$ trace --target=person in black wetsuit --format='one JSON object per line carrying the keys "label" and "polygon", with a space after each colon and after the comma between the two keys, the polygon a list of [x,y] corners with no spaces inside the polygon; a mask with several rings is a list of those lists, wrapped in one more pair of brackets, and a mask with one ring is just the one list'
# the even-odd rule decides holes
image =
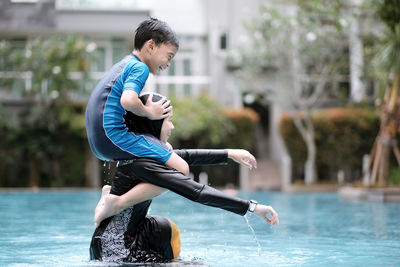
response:
{"label": "person in black wetsuit", "polygon": [[[174,223],[165,218],[157,216],[146,216],[151,199],[140,203],[137,199],[131,203],[135,204],[113,217],[103,220],[93,235],[90,250],[91,259],[107,261],[148,262],[166,262],[176,258],[179,254],[180,248],[179,230]],[[278,224],[278,215],[271,207],[259,204],[254,201],[249,201],[228,195],[207,185],[200,184],[176,170],[170,169],[158,161],[146,158],[140,158],[132,160],[119,161],[111,189],[110,194],[120,196],[143,183],[147,182],[172,191],[199,203],[224,209],[243,216],[248,210],[253,211],[258,215],[272,224]],[[216,149],[218,150],[176,150],[174,151],[191,165],[207,165],[226,164],[230,152],[236,155],[233,150]],[[143,125],[139,124],[137,117],[133,120],[128,116],[135,116],[129,113],[125,119],[129,129],[160,137],[161,127],[154,121],[143,119]],[[271,214],[273,218],[268,218],[266,214]],[[129,123],[135,121],[135,126]]]}

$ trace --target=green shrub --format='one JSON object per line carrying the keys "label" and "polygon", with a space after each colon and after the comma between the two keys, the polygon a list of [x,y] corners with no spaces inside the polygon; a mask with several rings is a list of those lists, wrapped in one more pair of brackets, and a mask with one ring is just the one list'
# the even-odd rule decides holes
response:
{"label": "green shrub", "polygon": [[[39,107],[33,103],[28,103],[22,111],[17,114],[15,120],[5,120],[1,118],[8,118],[13,117],[4,109],[0,109],[0,132],[2,137],[0,141],[0,186],[13,187],[38,186],[44,187],[55,186],[80,186],[85,184],[85,148],[87,143],[84,132],[84,128],[76,126],[84,110],[81,105],[72,104],[55,107],[51,105],[44,107]],[[68,120],[62,117],[67,110],[69,110]]]}
{"label": "green shrub", "polygon": [[[315,130],[315,140],[317,148],[317,167],[320,180],[327,180],[336,181],[337,177],[337,171],[341,169],[345,171],[346,179],[353,180],[360,178],[362,165],[362,158],[364,154],[369,154],[379,129],[379,117],[377,113],[366,109],[344,108],[333,108],[316,111],[313,115],[312,119]],[[294,170],[294,174],[299,177],[302,173],[304,163],[307,157],[307,152],[305,144],[294,124],[292,117],[288,115],[284,115],[281,119],[280,126],[280,132],[283,138],[284,142],[293,161]]]}
{"label": "green shrub", "polygon": [[399,167],[392,169],[390,173],[389,182],[390,185],[395,185],[400,186],[400,167]]}
{"label": "green shrub", "polygon": [[[52,106],[36,108],[31,102],[19,115],[18,119],[14,122],[9,120],[9,115],[4,108],[0,108],[0,131],[2,138],[0,142],[0,186],[14,187],[35,185],[43,187],[52,186],[85,186],[85,151],[87,147],[86,133],[84,123],[85,104],[67,103],[60,106]],[[250,150],[253,146],[253,139],[254,131],[258,118],[256,113],[248,109],[234,110],[225,110],[204,95],[198,98],[174,101],[174,119],[175,129],[171,141],[176,148],[242,148]],[[196,175],[205,170],[209,175],[211,183],[215,185],[224,185],[229,182],[237,184],[239,171],[237,164],[229,164],[229,166],[196,168],[192,170]],[[103,171],[105,178],[109,178],[107,174]]]}
{"label": "green shrub", "polygon": [[[174,112],[174,121],[175,129],[170,140],[174,147],[179,148],[195,149],[200,148],[241,148],[251,150],[253,146],[255,128],[258,121],[258,117],[256,113],[249,109],[242,109],[238,110],[230,109],[224,109],[204,94],[197,98],[189,98],[178,101],[173,100]],[[200,172],[207,172],[209,176],[209,182],[216,186],[222,186],[228,183],[238,184],[239,170],[237,164],[230,164],[226,166],[210,167],[192,167],[191,170],[197,177]]]}
{"label": "green shrub", "polygon": [[174,111],[174,117],[173,119],[175,127],[174,133],[171,137],[171,143],[172,143],[181,147],[190,147],[203,148],[216,147],[219,145],[229,132],[233,130],[233,126],[231,122],[225,118],[222,108],[215,103],[215,102],[205,95],[201,95],[197,98],[186,98],[179,100],[172,100]]}

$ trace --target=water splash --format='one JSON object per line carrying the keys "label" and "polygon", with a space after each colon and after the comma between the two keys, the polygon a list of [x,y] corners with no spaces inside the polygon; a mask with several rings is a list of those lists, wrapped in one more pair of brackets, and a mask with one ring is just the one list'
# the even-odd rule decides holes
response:
{"label": "water splash", "polygon": [[261,256],[261,246],[257,238],[254,230],[250,224],[249,221],[248,215],[246,213],[244,217],[247,224],[249,228],[253,235],[253,239],[254,239],[257,245],[257,250],[258,256]]}

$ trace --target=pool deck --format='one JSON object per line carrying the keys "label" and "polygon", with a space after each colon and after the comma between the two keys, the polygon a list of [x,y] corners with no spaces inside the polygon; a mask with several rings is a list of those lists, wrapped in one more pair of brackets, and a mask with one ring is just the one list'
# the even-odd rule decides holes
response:
{"label": "pool deck", "polygon": [[400,187],[384,188],[368,188],[358,187],[344,186],[346,187],[341,187],[338,191],[339,196],[344,199],[365,200],[369,200],[383,202],[400,202]]}

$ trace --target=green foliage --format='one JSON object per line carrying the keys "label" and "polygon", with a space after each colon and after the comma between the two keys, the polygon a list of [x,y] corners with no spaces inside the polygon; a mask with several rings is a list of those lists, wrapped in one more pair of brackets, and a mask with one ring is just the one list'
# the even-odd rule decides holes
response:
{"label": "green foliage", "polygon": [[375,37],[378,41],[375,49],[376,51],[374,56],[375,76],[380,79],[383,88],[386,88],[393,78],[390,74],[398,75],[400,72],[400,0],[380,0],[375,3],[376,13],[381,20],[385,23],[386,27],[379,35]]}
{"label": "green foliage", "polygon": [[233,124],[233,128],[228,134],[221,142],[222,147],[243,149],[252,150],[254,145],[254,136],[256,128],[259,118],[257,113],[251,109],[247,108],[241,109],[227,109],[223,111],[227,120]]}
{"label": "green foliage", "polygon": [[[12,42],[4,41],[0,42],[0,70],[11,73],[10,78],[0,84],[9,88],[17,83],[20,76],[25,73],[29,74],[31,78],[31,83],[22,94],[25,105],[20,106],[20,111],[11,114],[4,109],[0,110],[0,129],[4,134],[0,143],[2,149],[0,155],[0,175],[6,178],[0,179],[0,186],[48,186],[83,185],[84,178],[85,148],[84,105],[72,103],[70,96],[77,92],[82,81],[87,76],[88,66],[91,55],[86,50],[86,43],[82,38],[74,36],[51,36],[47,38],[38,38],[28,42],[24,48],[14,47]],[[82,79],[71,78],[71,72],[77,72]],[[1,117],[14,119],[4,121]]]}
{"label": "green foliage", "polygon": [[16,78],[23,72],[29,72],[32,78],[32,83],[23,96],[34,98],[39,96],[42,99],[46,100],[50,98],[54,100],[58,99],[65,100],[62,98],[67,97],[68,92],[75,91],[79,88],[82,79],[73,79],[70,74],[72,72],[80,72],[82,76],[81,78],[85,78],[87,73],[88,65],[91,55],[86,50],[86,43],[82,38],[70,35],[62,36],[55,35],[47,38],[37,38],[26,43],[26,48],[14,47],[12,42],[3,40],[0,44],[0,70],[11,71],[16,72],[14,78]]}
{"label": "green foliage", "polygon": [[[0,186],[77,186],[84,185],[85,148],[87,141],[83,136],[81,130],[77,131],[69,125],[70,120],[64,122],[60,119],[56,119],[55,114],[43,113],[37,105],[29,103],[31,109],[20,112],[15,120],[10,120],[5,122],[1,120],[1,126],[2,138],[0,141],[0,174],[2,178],[0,181]],[[11,116],[3,109],[0,115]],[[54,112],[58,111],[48,108]]]}
{"label": "green foliage", "polygon": [[374,59],[378,66],[376,67],[380,67],[387,73],[400,73],[400,23],[394,27],[393,31],[387,31],[380,44],[379,50],[377,54],[375,59]]}
{"label": "green foliage", "polygon": [[400,186],[400,167],[399,167],[392,169],[390,173],[389,182],[390,185],[395,185]]}
{"label": "green foliage", "polygon": [[400,0],[381,0],[377,1],[377,14],[381,20],[385,23],[392,32],[396,31],[396,27],[400,24]]}
{"label": "green foliage", "polygon": [[[317,155],[317,167],[321,178],[335,181],[338,169],[349,170],[350,175],[360,175],[363,154],[369,154],[379,127],[379,117],[376,112],[371,111],[367,109],[341,108],[322,110],[314,113],[312,118],[315,129],[315,139],[318,150]],[[281,119],[280,126],[280,132],[284,140],[286,146],[296,168],[300,168],[304,165],[307,154],[305,145],[290,116],[286,115]],[[354,179],[361,177],[350,177]]]}
{"label": "green foliage", "polygon": [[[202,96],[193,99],[187,98],[179,101],[173,100],[174,112],[174,122],[175,128],[171,138],[171,142],[175,148],[195,148],[239,148],[246,149],[251,151],[254,146],[254,138],[255,128],[258,121],[258,117],[256,113],[250,109],[232,110],[222,109],[218,104],[203,94]],[[239,168],[235,163],[217,168],[207,167],[192,167],[191,170],[196,176],[201,172],[206,172],[209,176],[209,182],[215,186],[223,186],[229,183],[238,184],[238,178]]]}
{"label": "green foliage", "polygon": [[[174,133],[171,138],[171,142],[175,142],[179,139],[180,146],[184,145],[187,146],[201,148],[214,147],[221,143],[228,133],[234,130],[231,122],[227,120],[223,114],[223,111],[215,102],[205,95],[202,95],[197,98],[187,98],[180,100],[172,100],[174,108],[174,120],[175,128]],[[196,145],[192,144],[196,139]]]}

